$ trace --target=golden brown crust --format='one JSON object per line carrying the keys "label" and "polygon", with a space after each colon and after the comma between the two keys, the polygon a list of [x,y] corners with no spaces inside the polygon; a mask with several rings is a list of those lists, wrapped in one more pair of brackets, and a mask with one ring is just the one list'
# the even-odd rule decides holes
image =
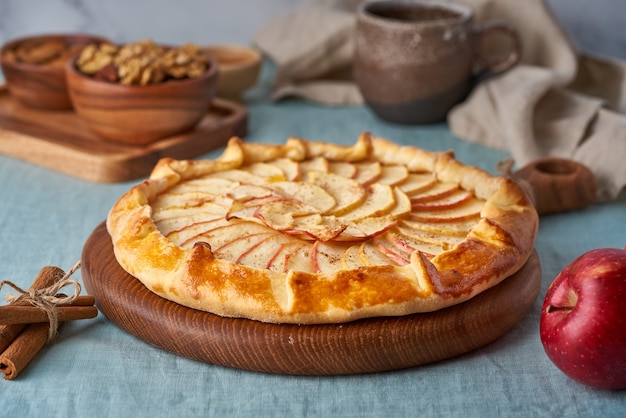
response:
{"label": "golden brown crust", "polygon": [[[466,166],[454,159],[452,153],[432,153],[413,147],[401,147],[365,132],[352,147],[290,138],[284,145],[252,144],[234,137],[218,160],[192,161],[160,160],[149,179],[132,188],[115,203],[106,221],[119,265],[157,294],[184,305],[230,317],[243,317],[272,323],[338,323],[365,317],[399,315],[436,310],[463,302],[515,273],[532,253],[538,225],[537,214],[524,192],[510,179],[493,176],[477,168]],[[290,216],[280,212],[290,209]]]}

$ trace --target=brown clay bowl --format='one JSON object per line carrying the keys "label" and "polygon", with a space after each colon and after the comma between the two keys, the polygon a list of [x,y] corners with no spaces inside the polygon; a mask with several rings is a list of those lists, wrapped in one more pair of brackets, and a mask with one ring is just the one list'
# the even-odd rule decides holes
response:
{"label": "brown clay bowl", "polygon": [[[100,43],[107,40],[103,38],[85,34],[50,34],[46,35],[31,36],[15,39],[5,44],[0,51],[0,61],[6,84],[11,96],[27,106],[45,110],[71,110],[72,104],[67,89],[65,74],[65,63],[79,53],[83,46],[92,43]],[[60,46],[66,46],[65,52],[57,55],[54,51],[59,51]]]}
{"label": "brown clay bowl", "polygon": [[546,157],[531,162],[513,174],[514,178],[528,183],[532,190],[534,203],[538,213],[541,215],[581,209],[594,202],[597,190],[597,182],[594,174],[587,166],[572,160],[556,157]]}
{"label": "brown clay bowl", "polygon": [[207,112],[216,92],[218,73],[218,64],[213,58],[209,56],[209,66],[206,72],[199,77],[179,80],[170,80],[162,83],[142,86],[118,84],[106,81],[98,80],[83,74],[76,69],[75,59],[66,65],[66,73],[69,93],[76,113],[92,131],[102,138],[119,143],[136,146],[146,145],[157,140],[183,133],[192,130]]}
{"label": "brown clay bowl", "polygon": [[219,65],[219,78],[217,90],[217,95],[223,98],[233,100],[240,101],[244,92],[255,85],[258,81],[261,70],[262,62],[262,57],[260,52],[254,48],[241,45],[229,44],[222,45],[210,45],[204,48],[206,52],[213,56],[217,61]]}

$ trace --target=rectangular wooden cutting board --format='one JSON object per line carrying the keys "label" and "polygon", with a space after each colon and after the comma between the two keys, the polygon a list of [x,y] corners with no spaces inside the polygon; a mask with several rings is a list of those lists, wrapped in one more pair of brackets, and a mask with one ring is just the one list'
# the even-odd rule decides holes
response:
{"label": "rectangular wooden cutting board", "polygon": [[136,147],[119,144],[102,139],[90,131],[78,116],[73,111],[47,111],[29,108],[12,99],[6,86],[0,84],[0,153],[53,170],[90,181],[108,183],[132,180],[148,175],[160,158],[190,159],[222,146],[233,136],[244,137],[247,133],[247,109],[241,104],[221,99],[214,99],[205,116],[193,131],[161,140],[145,146]]}

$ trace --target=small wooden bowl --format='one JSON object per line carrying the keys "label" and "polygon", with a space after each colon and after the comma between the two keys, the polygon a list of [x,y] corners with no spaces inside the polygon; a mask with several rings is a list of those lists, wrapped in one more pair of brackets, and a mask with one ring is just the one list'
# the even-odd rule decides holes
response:
{"label": "small wooden bowl", "polygon": [[554,157],[547,157],[530,163],[513,174],[513,178],[527,182],[532,189],[536,210],[541,215],[581,209],[592,203],[595,199],[597,186],[595,177],[589,168],[575,161]]}
{"label": "small wooden bowl", "polygon": [[76,59],[67,64],[66,71],[69,92],[76,113],[94,133],[107,140],[134,146],[146,145],[155,141],[192,130],[207,112],[216,92],[218,69],[217,62],[209,56],[209,67],[204,74],[198,77],[178,80],[171,80],[157,84],[141,86],[130,86],[94,79],[77,70],[75,64]]}
{"label": "small wooden bowl", "polygon": [[[46,35],[24,37],[13,40],[5,44],[0,51],[0,61],[6,83],[12,97],[27,106],[45,110],[71,110],[72,104],[67,89],[65,74],[65,63],[80,52],[81,48],[91,43],[99,43],[107,41],[103,38],[85,34],[52,34]],[[49,48],[53,45],[63,45],[67,48],[64,54],[58,55],[58,59],[48,62],[35,63],[35,55],[31,62],[21,62],[20,55],[28,48],[39,48],[39,57],[45,48]]]}
{"label": "small wooden bowl", "polygon": [[219,65],[219,76],[217,92],[217,96],[227,99],[240,101],[244,92],[255,85],[258,81],[262,65],[262,57],[260,52],[253,48],[240,45],[212,45],[204,48],[206,52],[215,57]]}

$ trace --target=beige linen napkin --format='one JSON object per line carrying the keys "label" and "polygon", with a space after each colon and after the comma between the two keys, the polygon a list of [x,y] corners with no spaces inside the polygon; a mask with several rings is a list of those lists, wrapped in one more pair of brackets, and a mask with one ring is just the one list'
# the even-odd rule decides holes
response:
{"label": "beige linen napkin", "polygon": [[477,87],[466,101],[455,107],[448,115],[448,122],[453,133],[460,138],[485,145],[509,150],[519,168],[541,157],[552,156],[567,158],[586,164],[596,175],[599,188],[596,200],[605,201],[615,198],[626,184],[626,63],[591,56],[577,51],[556,21],[543,0],[528,0],[521,2],[510,0],[464,0],[475,8],[479,20],[494,18],[505,19],[517,28],[522,38],[523,54],[520,65],[506,73],[488,80]]}
{"label": "beige linen napkin", "polygon": [[292,96],[330,105],[361,104],[363,100],[360,93],[352,80],[351,69],[353,50],[353,37],[356,9],[361,0],[313,0],[302,5],[270,22],[253,37],[253,42],[276,64],[276,72],[272,94],[272,99],[277,100]]}
{"label": "beige linen napkin", "polygon": [[[504,74],[487,80],[477,86],[467,100],[457,106],[449,113],[448,122],[453,133],[464,140],[508,150],[519,167],[541,157],[556,156],[573,159],[590,167],[599,181],[598,200],[605,201],[615,198],[626,184],[626,62],[596,57],[577,51],[543,0],[457,0],[474,7],[477,22],[493,18],[506,20],[520,32],[524,51],[520,65]],[[277,65],[272,98],[277,101],[290,95],[328,105],[362,104],[362,98],[351,78],[351,65],[356,7],[362,0],[313,0],[270,22],[252,40]]]}

